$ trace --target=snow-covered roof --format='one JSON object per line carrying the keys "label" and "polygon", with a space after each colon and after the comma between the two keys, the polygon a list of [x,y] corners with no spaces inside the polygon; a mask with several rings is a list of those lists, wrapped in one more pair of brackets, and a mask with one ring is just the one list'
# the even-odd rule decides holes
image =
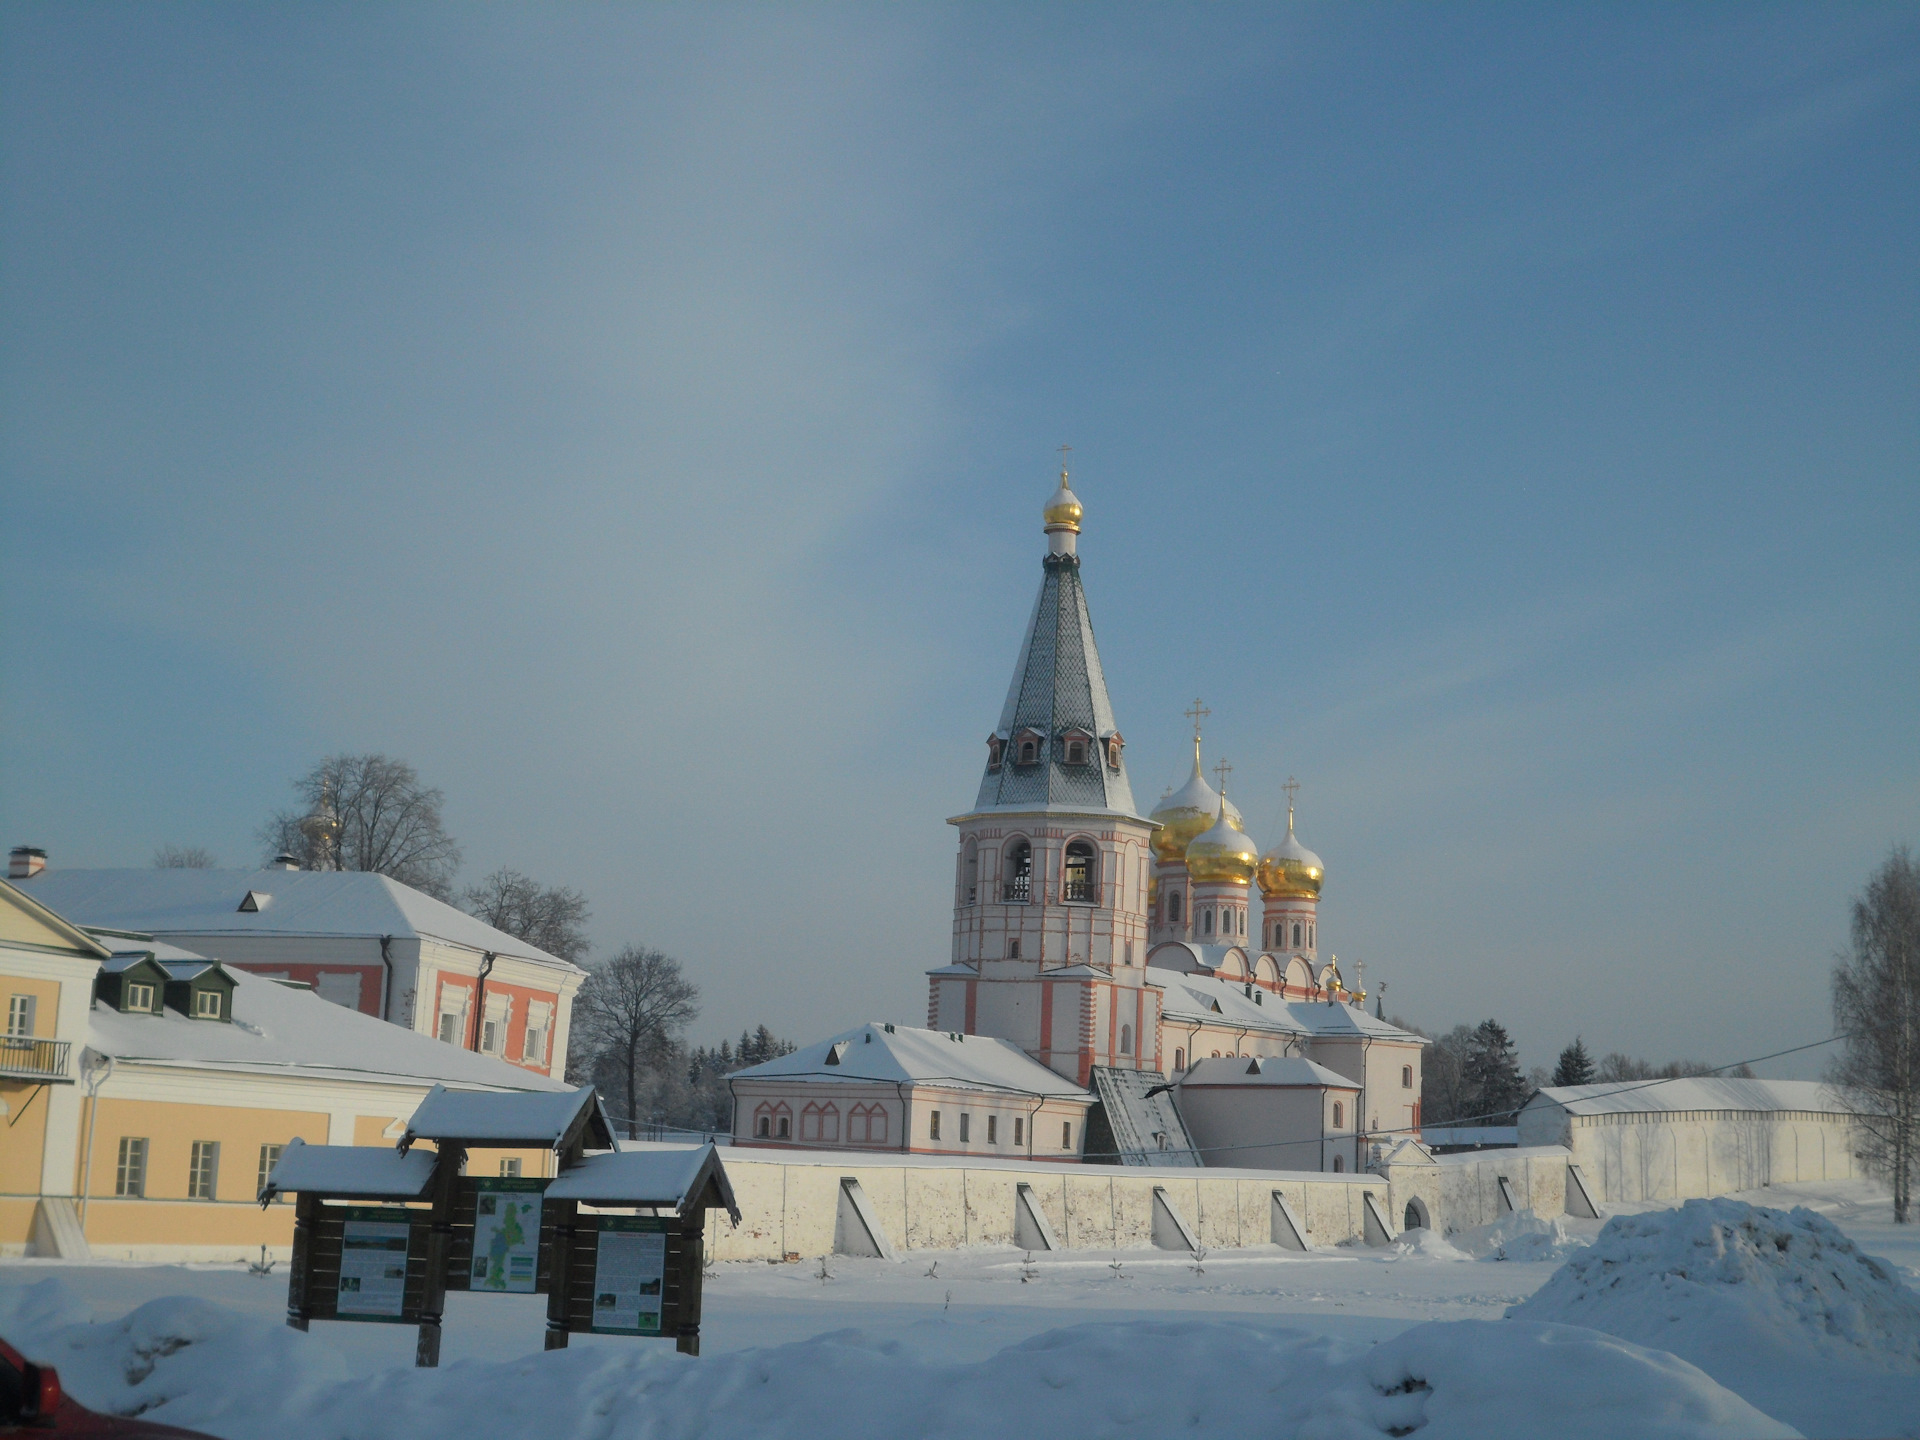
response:
{"label": "snow-covered roof", "polygon": [[587,1144],[611,1149],[613,1138],[592,1086],[561,1088],[541,1094],[458,1093],[436,1085],[415,1110],[399,1145],[404,1149],[420,1139],[556,1146],[585,1122],[588,1132]]}
{"label": "snow-covered roof", "polygon": [[1006,1040],[976,1035],[957,1035],[901,1025],[871,1023],[778,1058],[734,1072],[731,1080],[791,1080],[909,1082],[1091,1100],[1090,1093],[1040,1064]]}
{"label": "snow-covered roof", "polygon": [[545,1192],[548,1199],[569,1199],[591,1204],[647,1206],[685,1211],[704,1202],[706,1208],[725,1208],[737,1225],[741,1216],[724,1166],[714,1145],[591,1154],[556,1178]]}
{"label": "snow-covered roof", "polygon": [[1569,1114],[1586,1115],[1686,1111],[1755,1112],[1784,1111],[1849,1113],[1851,1108],[1842,1096],[1821,1082],[1706,1077],[1648,1081],[1627,1081],[1567,1087],[1543,1087],[1528,1104],[1528,1109],[1544,1102],[1559,1106]]}
{"label": "snow-covered roof", "polygon": [[311,992],[238,970],[228,970],[235,987],[230,1024],[191,1019],[170,1010],[157,1014],[123,1014],[96,1002],[89,1012],[87,1046],[117,1060],[182,1067],[337,1078],[390,1079],[399,1083],[440,1083],[472,1089],[547,1091],[568,1089],[559,1082],[491,1057],[470,1052],[319,998]]}
{"label": "snow-covered roof", "polygon": [[401,1154],[388,1147],[308,1145],[296,1137],[287,1144],[259,1196],[263,1202],[281,1194],[307,1192],[366,1199],[417,1199],[424,1196],[431,1182],[436,1156],[430,1151]]}
{"label": "snow-covered roof", "polygon": [[1251,988],[1258,1000],[1247,994],[1247,982],[1224,980],[1210,975],[1149,968],[1146,981],[1164,990],[1162,1011],[1167,1020],[1183,1023],[1223,1023],[1266,1033],[1327,1038],[1362,1037],[1425,1045],[1428,1040],[1367,1014],[1363,1008],[1342,1002],[1282,1000],[1256,985]]}
{"label": "snow-covered roof", "polygon": [[1357,1092],[1361,1087],[1357,1082],[1303,1057],[1223,1057],[1198,1060],[1179,1080],[1180,1087],[1230,1086],[1243,1088],[1256,1086],[1281,1088],[1294,1087],[1333,1088]]}
{"label": "snow-covered roof", "polygon": [[113,952],[115,959],[147,955],[164,964],[171,961],[194,961],[207,962],[208,958],[196,952],[139,933],[114,931],[89,927],[87,931]]}
{"label": "snow-covered roof", "polygon": [[[368,872],[146,868],[142,869],[49,869],[21,883],[40,902],[85,927],[107,927],[141,935],[280,935],[284,936],[421,937],[570,970],[578,968],[451,906],[388,877]],[[256,911],[238,908],[250,891],[266,898]]]}

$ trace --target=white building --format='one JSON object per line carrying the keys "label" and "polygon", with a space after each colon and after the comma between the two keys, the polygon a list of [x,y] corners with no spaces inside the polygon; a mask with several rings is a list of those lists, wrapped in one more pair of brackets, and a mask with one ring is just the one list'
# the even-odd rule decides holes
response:
{"label": "white building", "polygon": [[1079,1160],[1085,1143],[1085,1116],[1093,1097],[1003,1039],[872,1023],[733,1075],[736,1142],[774,1148],[816,1148],[1030,1160]]}
{"label": "white building", "polygon": [[542,1075],[564,1076],[572,999],[586,972],[432,897],[380,874],[271,868],[255,871],[162,868],[74,870],[47,868],[15,881],[27,893],[91,931],[176,945],[235,969],[308,984],[322,999]]}
{"label": "white building", "polygon": [[1519,1146],[1562,1146],[1569,1150],[1595,1202],[1666,1201],[1728,1193],[1771,1185],[1854,1177],[1859,1173],[1853,1151],[1852,1121],[1844,1098],[1820,1082],[1726,1078],[1688,1078],[1547,1088],[1536,1093],[1518,1113]]}

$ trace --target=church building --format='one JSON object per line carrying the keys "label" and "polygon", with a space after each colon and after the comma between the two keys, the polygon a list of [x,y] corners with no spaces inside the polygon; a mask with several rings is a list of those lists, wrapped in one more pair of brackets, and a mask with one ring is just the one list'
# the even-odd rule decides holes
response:
{"label": "church building", "polygon": [[[1144,815],[1135,801],[1094,635],[1077,550],[1084,510],[1065,473],[1045,509],[1041,584],[971,809],[949,820],[958,833],[949,962],[929,972],[928,1031],[953,1037],[988,1037],[1029,1058],[1036,1070],[992,1103],[1010,1109],[1054,1089],[1032,1074],[1060,1076],[1087,1102],[1086,1143],[1053,1151],[1051,1158],[1170,1164],[1360,1170],[1371,1146],[1419,1132],[1420,1038],[1365,1012],[1366,992],[1349,990],[1335,961],[1320,962],[1317,928],[1324,865],[1296,836],[1290,800],[1286,838],[1263,852],[1247,833],[1240,812],[1202,774],[1200,721],[1208,712],[1196,701],[1192,776]],[[820,1065],[778,1061],[736,1073],[736,1142],[836,1146],[821,1131],[755,1132],[824,1103],[812,1092],[847,1084]],[[911,1153],[951,1153],[947,1137],[918,1134],[907,1112],[887,1147]],[[1240,1057],[1238,1070],[1201,1063]]]}

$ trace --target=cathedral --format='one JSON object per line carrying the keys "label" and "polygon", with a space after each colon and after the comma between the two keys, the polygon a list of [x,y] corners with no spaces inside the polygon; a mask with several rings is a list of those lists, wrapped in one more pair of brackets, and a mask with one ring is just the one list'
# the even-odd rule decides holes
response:
{"label": "cathedral", "polygon": [[949,962],[929,972],[928,1028],[869,1025],[734,1075],[736,1143],[1122,1163],[1328,1170],[1363,1168],[1373,1151],[1419,1132],[1420,1038],[1365,1012],[1366,992],[1349,989],[1335,961],[1320,962],[1316,918],[1325,867],[1296,837],[1291,798],[1285,838],[1263,851],[1247,833],[1239,810],[1204,777],[1200,702],[1186,712],[1195,723],[1192,775],[1144,815],[1135,800],[1083,589],[1078,547],[1084,511],[1064,471],[1043,512],[1042,580],[971,808],[948,821],[958,831]]}

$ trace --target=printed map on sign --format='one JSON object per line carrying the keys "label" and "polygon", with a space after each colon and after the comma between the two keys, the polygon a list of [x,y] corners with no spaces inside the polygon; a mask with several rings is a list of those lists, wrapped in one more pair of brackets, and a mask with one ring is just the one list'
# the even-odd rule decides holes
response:
{"label": "printed map on sign", "polygon": [[536,1285],[542,1197],[538,1190],[514,1190],[489,1187],[483,1180],[477,1192],[471,1289],[515,1293],[533,1293]]}

